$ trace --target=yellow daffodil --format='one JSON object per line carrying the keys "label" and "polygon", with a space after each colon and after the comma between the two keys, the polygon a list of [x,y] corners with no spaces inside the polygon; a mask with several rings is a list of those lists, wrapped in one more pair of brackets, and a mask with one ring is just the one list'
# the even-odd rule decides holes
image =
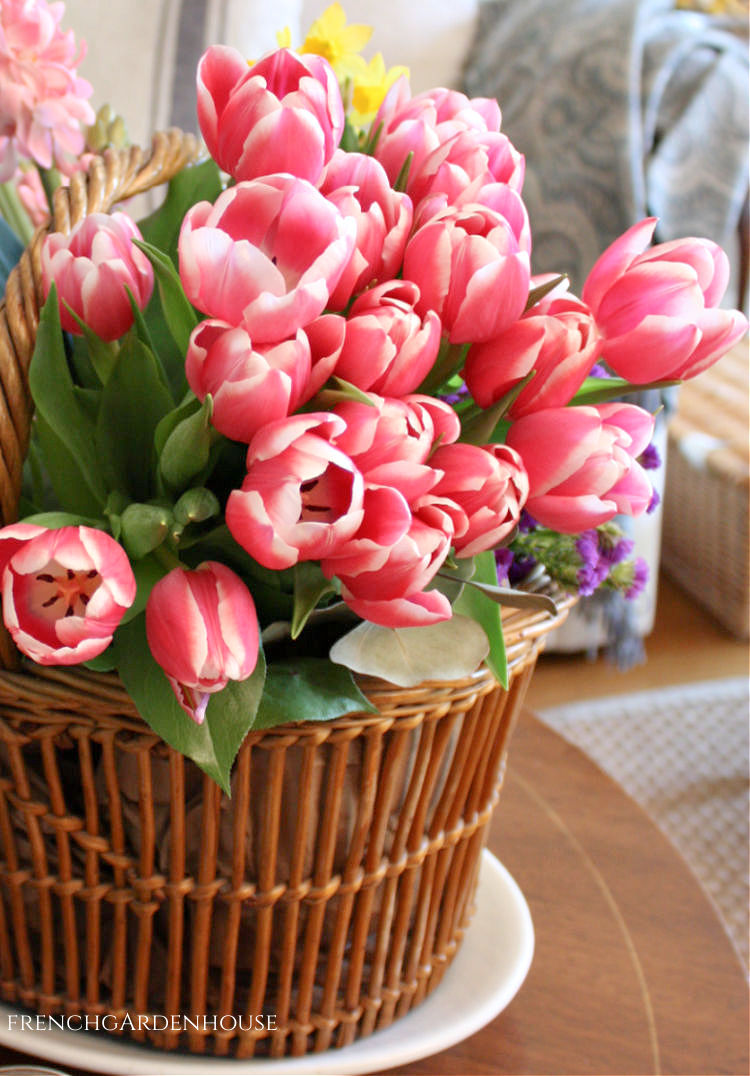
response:
{"label": "yellow daffodil", "polygon": [[313,53],[324,57],[339,75],[339,64],[347,65],[353,56],[359,53],[369,40],[372,34],[372,27],[360,24],[346,25],[346,15],[341,5],[335,1],[325,11],[312,25],[299,51],[303,53]]}
{"label": "yellow daffodil", "polygon": [[371,120],[391,86],[401,76],[409,76],[408,68],[401,66],[395,66],[387,70],[381,53],[377,53],[367,64],[363,62],[361,68],[352,74],[352,122],[359,127]]}
{"label": "yellow daffodil", "polygon": [[292,48],[291,31],[290,26],[285,26],[283,30],[276,32],[276,39],[279,48]]}

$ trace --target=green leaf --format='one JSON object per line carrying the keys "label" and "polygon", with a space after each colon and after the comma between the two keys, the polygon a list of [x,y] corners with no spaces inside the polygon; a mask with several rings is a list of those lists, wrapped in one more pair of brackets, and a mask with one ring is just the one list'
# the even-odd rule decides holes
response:
{"label": "green leaf", "polygon": [[[454,605],[454,612],[473,619],[483,629],[489,642],[489,653],[484,660],[497,680],[507,689],[508,683],[508,673],[500,607],[477,588],[469,585],[465,587]],[[490,586],[497,586],[497,571],[493,551],[489,551],[477,555],[473,558],[475,569],[472,579]]]}
{"label": "green leaf", "polygon": [[427,680],[448,680],[472,674],[488,654],[489,648],[488,638],[481,626],[472,619],[454,613],[452,619],[425,626],[402,628],[389,628],[367,622],[362,623],[335,642],[330,651],[331,660],[357,672],[378,677],[398,686],[415,686]]}
{"label": "green leaf", "polygon": [[101,529],[103,523],[101,519],[63,511],[51,511],[32,514],[23,518],[22,522],[52,529],[59,529],[66,526],[86,526]]}
{"label": "green leaf", "polygon": [[115,636],[118,670],[124,685],[144,721],[173,748],[190,758],[229,795],[230,791],[230,770],[238,749],[255,718],[265,679],[265,662],[261,652],[256,668],[251,677],[242,682],[232,682],[210,699],[204,723],[198,726],[181,708],[163,671],[151,655],[146,638],[144,617],[137,617],[119,628]]}
{"label": "green leaf", "polygon": [[652,390],[672,387],[681,383],[679,380],[668,380],[644,384],[634,384],[620,378],[603,378],[589,377],[585,381],[568,405],[568,406],[591,405],[618,399],[625,395]]}
{"label": "green leaf", "polygon": [[155,431],[154,444],[157,457],[161,456],[163,449],[170,434],[182,420],[199,411],[201,406],[198,400],[190,390],[179,405],[173,408],[160,420]]}
{"label": "green leaf", "polygon": [[127,491],[135,501],[147,501],[153,492],[154,434],[159,421],[172,407],[171,395],[163,382],[154,355],[134,336],[130,336],[122,348],[118,362],[103,391],[96,431],[96,443],[107,468],[111,486]]}
{"label": "green leaf", "polygon": [[534,288],[529,293],[525,309],[526,312],[539,302],[548,294],[567,279],[567,275],[563,274],[555,276]]}
{"label": "green leaf", "polygon": [[[100,338],[66,302],[68,311],[80,328],[82,337],[86,342],[89,360],[101,384],[106,384],[117,362],[120,346],[116,341],[106,341]],[[130,293],[128,289],[128,297]]]}
{"label": "green leaf", "polygon": [[173,522],[172,512],[167,506],[134,502],[126,507],[120,518],[121,536],[122,542],[129,556],[133,559],[139,559],[155,550],[167,537]]}
{"label": "green leaf", "polygon": [[252,729],[260,729],[291,722],[310,721],[326,721],[351,713],[367,712],[374,713],[378,712],[356,685],[349,670],[326,659],[303,658],[295,661],[281,662],[269,665],[262,699]]}
{"label": "green leaf", "polygon": [[[96,518],[101,513],[104,490],[99,497],[93,493],[83,478],[80,462],[69,450],[66,444],[54,432],[38,412],[34,424],[34,437],[52,489],[59,504],[64,505],[73,513]],[[45,505],[50,500],[45,497]]]}
{"label": "green leaf", "polygon": [[86,668],[96,672],[112,672],[116,667],[116,648],[111,644],[103,653],[81,664]]}
{"label": "green leaf", "polygon": [[205,469],[209,462],[212,447],[218,436],[211,424],[213,405],[212,398],[209,393],[197,411],[180,420],[169,434],[159,457],[159,468],[160,474],[167,487],[174,491],[182,490]]}
{"label": "green leaf", "polygon": [[505,435],[506,430],[503,421],[505,415],[522,391],[535,375],[536,371],[532,370],[497,401],[486,409],[468,419],[463,425],[460,441],[476,445],[492,444],[498,434]]}
{"label": "green leaf", "polygon": [[136,581],[136,595],[132,606],[126,611],[120,623],[124,624],[138,616],[145,608],[149,596],[153,587],[169,570],[163,563],[152,556],[148,555],[136,561],[131,565]]}
{"label": "green leaf", "polygon": [[294,569],[294,603],[291,626],[291,638],[296,639],[302,631],[308,619],[320,600],[326,595],[336,593],[336,588],[323,574],[318,564],[313,562],[304,562],[296,565]]}
{"label": "green leaf", "polygon": [[187,210],[200,201],[214,202],[221,192],[222,186],[219,168],[211,158],[203,162],[185,167],[170,181],[166,197],[158,209],[152,214],[140,222],[140,230],[146,242],[166,253],[176,263],[180,229]]}
{"label": "green leaf", "polygon": [[198,317],[194,309],[185,295],[179,275],[168,255],[147,243],[134,240],[135,245],[145,253],[153,266],[166,322],[175,343],[183,355],[187,352],[191,332],[198,323]]}
{"label": "green leaf", "polygon": [[[58,493],[58,486],[68,487],[75,472],[82,487],[74,505],[67,502],[67,506],[87,514],[96,514],[106,499],[106,488],[95,441],[93,422],[75,392],[66,356],[60,322],[56,290],[53,284],[40,316],[35,347],[29,371],[29,383],[37,414],[53,436],[46,438],[45,461],[53,487]],[[56,443],[62,447],[63,456],[57,477]]]}

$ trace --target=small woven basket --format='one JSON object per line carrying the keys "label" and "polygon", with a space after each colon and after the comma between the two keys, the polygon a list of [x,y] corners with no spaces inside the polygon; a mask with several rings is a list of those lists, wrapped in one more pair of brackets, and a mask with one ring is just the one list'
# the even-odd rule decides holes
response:
{"label": "small woven basket", "polygon": [[[23,664],[6,635],[2,640],[0,682],[0,995],[6,1002],[48,1014],[85,1014],[155,1047],[225,1055],[282,1057],[347,1045],[407,1012],[439,983],[471,917],[481,851],[500,785],[508,740],[545,635],[565,617],[568,599],[555,618],[543,613],[503,612],[511,680],[506,693],[485,669],[461,680],[402,690],[373,679],[359,682],[380,713],[283,726],[246,736],[233,770],[231,800],[191,762],[167,746],[144,724],[116,676]],[[15,519],[31,415],[27,378],[40,305],[39,233],[10,279],[0,317],[0,507],[4,523]],[[175,131],[157,137],[148,156],[137,150],[108,154],[56,195],[54,227],[65,232],[88,212],[100,211],[169,178],[196,156],[196,140]]]}

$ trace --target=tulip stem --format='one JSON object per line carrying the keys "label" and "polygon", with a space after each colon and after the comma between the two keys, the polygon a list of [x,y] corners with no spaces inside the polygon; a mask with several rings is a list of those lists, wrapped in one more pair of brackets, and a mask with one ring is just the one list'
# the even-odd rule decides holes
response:
{"label": "tulip stem", "polygon": [[184,568],[184,566],[175,552],[169,549],[164,543],[152,551],[151,555],[161,564],[170,571],[176,568]]}
{"label": "tulip stem", "polygon": [[20,199],[16,188],[12,182],[0,183],[0,214],[24,246],[28,246],[33,234],[33,227]]}

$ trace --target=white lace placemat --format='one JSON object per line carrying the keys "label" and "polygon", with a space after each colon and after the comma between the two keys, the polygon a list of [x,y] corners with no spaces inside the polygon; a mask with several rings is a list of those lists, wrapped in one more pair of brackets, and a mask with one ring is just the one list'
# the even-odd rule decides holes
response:
{"label": "white lace placemat", "polygon": [[729,936],[748,968],[748,908],[750,904],[749,867],[750,731],[748,719],[749,681],[741,677],[687,684],[620,696],[595,699],[542,710],[540,718],[583,750],[645,809],[682,854],[716,906]]}

